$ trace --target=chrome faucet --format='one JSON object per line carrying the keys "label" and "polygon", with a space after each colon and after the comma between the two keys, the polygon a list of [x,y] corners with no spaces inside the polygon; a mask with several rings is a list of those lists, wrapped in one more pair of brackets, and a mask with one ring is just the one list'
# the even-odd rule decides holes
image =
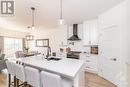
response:
{"label": "chrome faucet", "polygon": [[47,48],[47,53],[46,57],[47,59],[50,55],[51,57],[51,47],[49,45]]}

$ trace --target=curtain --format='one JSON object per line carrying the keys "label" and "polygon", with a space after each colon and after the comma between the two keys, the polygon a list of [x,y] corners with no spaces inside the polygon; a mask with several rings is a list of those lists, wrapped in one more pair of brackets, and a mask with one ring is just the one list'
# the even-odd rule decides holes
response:
{"label": "curtain", "polygon": [[4,53],[4,37],[2,36],[0,36],[0,53]]}

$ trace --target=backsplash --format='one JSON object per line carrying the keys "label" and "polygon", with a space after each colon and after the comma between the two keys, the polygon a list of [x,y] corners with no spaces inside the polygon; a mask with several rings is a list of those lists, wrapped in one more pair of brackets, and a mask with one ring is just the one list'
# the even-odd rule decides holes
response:
{"label": "backsplash", "polygon": [[[71,25],[70,28],[65,27],[67,26],[58,27],[55,29],[47,29],[39,30],[35,30],[36,33],[32,34],[34,33],[31,34],[35,36],[35,39],[44,39],[48,38],[50,42],[50,47],[52,48],[52,52],[55,52],[60,53],[60,48],[66,49],[64,48],[70,47],[72,51],[73,51],[89,52],[90,54],[90,47],[88,46],[84,47],[83,42],[83,25],[81,24],[79,24],[78,29],[78,34],[81,39],[82,40],[74,42],[74,45],[70,44],[69,45],[69,40],[67,43],[67,38],[69,38],[72,34],[72,29]],[[36,40],[30,42],[30,50],[36,50],[38,51],[46,54],[46,48],[44,47],[35,47],[35,41]],[[64,44],[66,46],[61,46]],[[69,31],[69,33],[66,32]],[[67,30],[68,29],[70,30]]]}

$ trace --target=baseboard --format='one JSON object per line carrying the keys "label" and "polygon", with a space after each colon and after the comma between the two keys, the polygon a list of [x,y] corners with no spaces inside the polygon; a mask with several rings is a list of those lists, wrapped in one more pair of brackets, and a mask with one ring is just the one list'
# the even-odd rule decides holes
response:
{"label": "baseboard", "polygon": [[96,71],[85,69],[85,72],[94,73],[94,74],[98,74],[98,72]]}

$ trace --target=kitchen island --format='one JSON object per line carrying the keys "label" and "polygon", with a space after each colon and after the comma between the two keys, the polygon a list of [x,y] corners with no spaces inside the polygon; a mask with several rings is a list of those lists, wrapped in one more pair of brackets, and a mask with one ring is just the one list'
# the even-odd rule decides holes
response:
{"label": "kitchen island", "polygon": [[37,68],[42,71],[42,70],[57,74],[64,78],[66,78],[70,80],[71,82],[72,80],[73,86],[74,87],[84,87],[84,71],[85,63],[84,65],[85,61],[84,60],[80,60],[74,59],[63,58],[60,60],[52,60],[48,61],[48,60],[43,58],[39,56],[32,56],[34,57],[29,57],[17,59],[17,61],[23,63],[28,66],[30,66],[36,68]]}

